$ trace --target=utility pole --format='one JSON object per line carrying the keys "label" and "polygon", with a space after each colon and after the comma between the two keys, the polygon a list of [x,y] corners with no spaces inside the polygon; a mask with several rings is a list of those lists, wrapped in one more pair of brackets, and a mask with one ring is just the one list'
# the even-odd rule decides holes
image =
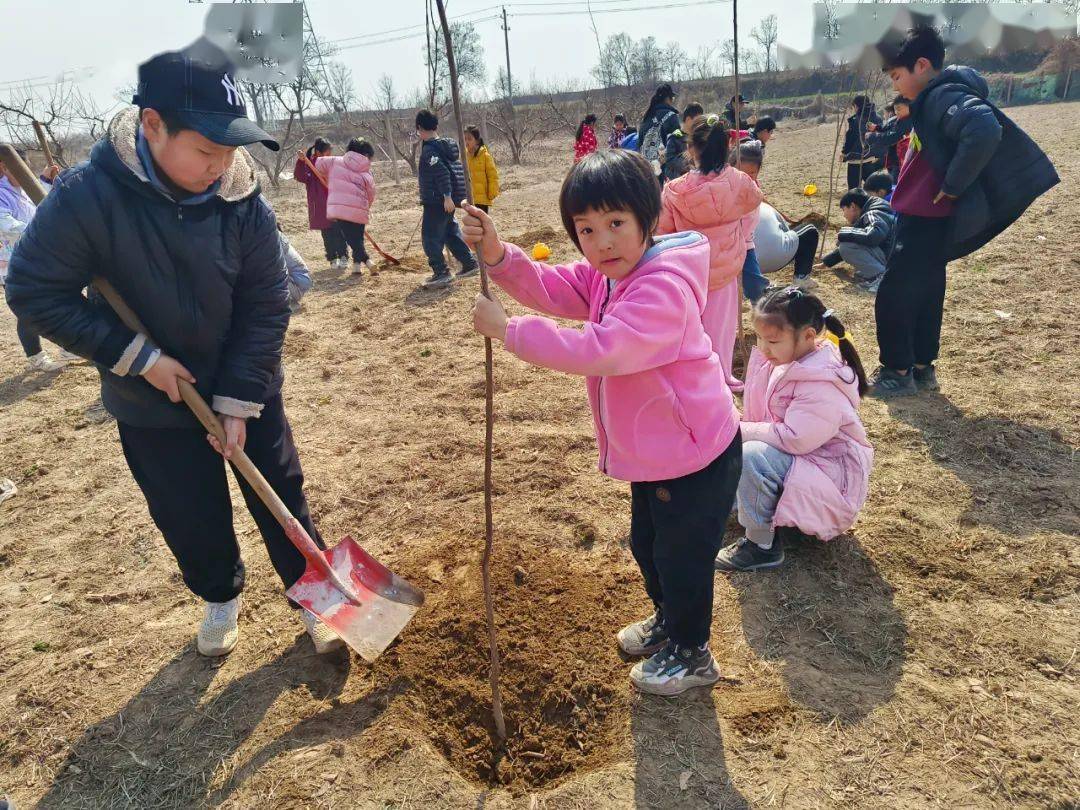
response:
{"label": "utility pole", "polygon": [[506,61],[507,93],[508,100],[510,107],[512,125],[516,132],[516,115],[514,106],[509,44],[508,35],[509,29],[507,19],[507,12],[504,5],[502,12]]}

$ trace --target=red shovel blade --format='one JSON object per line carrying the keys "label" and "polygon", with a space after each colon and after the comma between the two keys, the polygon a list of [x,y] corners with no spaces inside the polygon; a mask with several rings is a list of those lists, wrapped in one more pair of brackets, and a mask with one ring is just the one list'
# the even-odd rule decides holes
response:
{"label": "red shovel blade", "polygon": [[334,547],[321,553],[330,566],[346,584],[351,585],[356,601],[352,600],[324,573],[309,561],[303,576],[287,590],[287,595],[295,602],[316,615],[344,641],[367,661],[374,661],[406,626],[424,600],[423,593],[379,563],[350,537],[346,537]]}

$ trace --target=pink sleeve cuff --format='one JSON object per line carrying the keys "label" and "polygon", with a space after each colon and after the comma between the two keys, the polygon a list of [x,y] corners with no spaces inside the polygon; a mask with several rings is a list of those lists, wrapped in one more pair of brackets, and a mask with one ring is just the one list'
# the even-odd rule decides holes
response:
{"label": "pink sleeve cuff", "polygon": [[758,422],[742,422],[740,428],[743,442],[752,441],[760,441],[768,443],[769,427],[768,423]]}
{"label": "pink sleeve cuff", "polygon": [[508,321],[505,333],[504,342],[505,349],[513,354],[517,354],[516,346],[517,340],[517,328],[521,320],[519,316],[513,316]]}
{"label": "pink sleeve cuff", "polygon": [[511,252],[516,246],[502,241],[503,251],[503,256],[501,261],[495,264],[487,265],[488,272],[491,274],[499,274],[504,273],[508,270],[511,260]]}

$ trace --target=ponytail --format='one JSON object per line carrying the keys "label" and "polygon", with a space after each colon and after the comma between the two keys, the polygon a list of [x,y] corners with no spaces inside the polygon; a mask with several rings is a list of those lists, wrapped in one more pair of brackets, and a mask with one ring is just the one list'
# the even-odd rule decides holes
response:
{"label": "ponytail", "polygon": [[309,160],[312,160],[316,152],[324,152],[332,146],[328,141],[321,137],[317,137],[314,142],[306,151],[306,155]]}
{"label": "ponytail", "polygon": [[830,310],[826,310],[823,316],[825,326],[831,334],[837,338],[836,345],[845,364],[852,368],[856,375],[860,397],[865,396],[868,386],[865,371],[858,353],[843,324]]}
{"label": "ponytail", "polygon": [[842,359],[855,373],[859,395],[863,397],[868,389],[865,371],[857,351],[840,319],[816,296],[794,286],[780,288],[770,288],[754,306],[752,315],[770,320],[780,326],[798,330],[808,327],[812,328],[820,335],[825,334],[826,328],[833,338]]}
{"label": "ponytail", "polygon": [[728,129],[724,120],[717,114],[696,117],[691,126],[691,139],[697,155],[697,166],[702,175],[721,171],[727,165],[729,145]]}

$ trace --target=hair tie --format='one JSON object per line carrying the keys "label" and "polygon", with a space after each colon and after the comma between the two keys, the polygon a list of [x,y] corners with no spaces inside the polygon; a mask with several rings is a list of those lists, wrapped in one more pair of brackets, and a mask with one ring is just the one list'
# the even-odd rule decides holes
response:
{"label": "hair tie", "polygon": [[827,308],[823,313],[822,317],[825,319],[829,318],[829,317],[833,316],[834,313],[832,309]]}
{"label": "hair tie", "polygon": [[713,113],[706,118],[706,122],[709,127],[715,127],[719,123],[720,119],[718,114]]}

